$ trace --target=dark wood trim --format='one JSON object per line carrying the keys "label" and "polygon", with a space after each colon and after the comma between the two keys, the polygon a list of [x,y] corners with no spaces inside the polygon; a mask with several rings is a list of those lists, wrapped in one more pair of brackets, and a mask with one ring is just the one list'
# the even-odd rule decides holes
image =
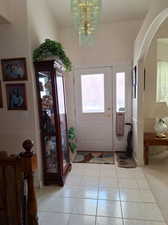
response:
{"label": "dark wood trim", "polygon": [[0,108],[3,108],[3,99],[2,86],[2,82],[0,80]]}
{"label": "dark wood trim", "polygon": [[144,164],[147,165],[149,164],[149,146],[168,146],[168,135],[164,138],[157,137],[155,133],[144,133]]}

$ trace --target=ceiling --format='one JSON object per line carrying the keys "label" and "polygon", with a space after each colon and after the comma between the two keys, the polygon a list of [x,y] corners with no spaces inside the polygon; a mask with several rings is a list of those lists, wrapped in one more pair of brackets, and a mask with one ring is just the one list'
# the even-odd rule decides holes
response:
{"label": "ceiling", "polygon": [[[111,23],[116,21],[135,20],[139,19],[143,19],[147,12],[149,8],[150,2],[152,0],[102,0],[102,8],[101,19],[101,23]],[[71,0],[47,0],[47,4],[48,3],[50,8],[53,12],[56,18],[57,22],[60,26],[72,26],[73,22],[72,21],[72,16],[70,8],[70,4]]]}

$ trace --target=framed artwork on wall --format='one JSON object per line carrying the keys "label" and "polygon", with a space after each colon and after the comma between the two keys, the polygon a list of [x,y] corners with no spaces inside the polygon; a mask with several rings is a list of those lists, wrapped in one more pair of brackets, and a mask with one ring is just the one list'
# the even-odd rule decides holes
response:
{"label": "framed artwork on wall", "polygon": [[133,69],[132,76],[132,82],[133,94],[133,98],[137,99],[136,98],[137,92],[137,70],[136,65]]}
{"label": "framed artwork on wall", "polygon": [[3,108],[3,103],[2,90],[2,85],[0,80],[0,108]]}
{"label": "framed artwork on wall", "polygon": [[26,91],[25,84],[17,83],[19,84],[14,83],[16,84],[6,84],[6,88],[7,102],[8,110],[27,110],[27,104],[26,95]]}
{"label": "framed artwork on wall", "polygon": [[13,59],[2,59],[1,62],[2,66],[2,70],[3,80],[6,81],[20,81],[27,80],[27,73],[26,58],[15,58]]}

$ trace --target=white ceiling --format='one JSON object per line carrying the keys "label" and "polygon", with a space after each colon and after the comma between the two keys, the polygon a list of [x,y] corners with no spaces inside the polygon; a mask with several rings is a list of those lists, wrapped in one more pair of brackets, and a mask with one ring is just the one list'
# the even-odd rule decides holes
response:
{"label": "white ceiling", "polygon": [[[121,21],[130,20],[143,19],[147,12],[148,11],[151,0],[102,0],[102,8],[101,19],[101,23],[111,23],[115,21]],[[50,8],[53,12],[56,18],[57,22],[60,26],[71,26],[72,24],[72,16],[70,8],[70,1],[72,0],[46,0],[49,5]]]}

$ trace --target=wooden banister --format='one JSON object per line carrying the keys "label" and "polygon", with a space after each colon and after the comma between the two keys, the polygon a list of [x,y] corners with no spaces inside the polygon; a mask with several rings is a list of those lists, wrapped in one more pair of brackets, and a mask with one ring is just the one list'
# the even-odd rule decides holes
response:
{"label": "wooden banister", "polygon": [[25,176],[25,180],[27,181],[27,187],[28,191],[27,195],[27,224],[30,225],[38,225],[37,210],[37,203],[34,185],[34,179],[33,175],[34,173],[37,168],[37,158],[35,154],[34,154],[32,150],[33,146],[33,142],[31,140],[27,140],[23,142],[23,145],[22,145],[25,150],[26,151],[20,154],[22,164],[22,168],[24,172]]}
{"label": "wooden banister", "polygon": [[33,176],[35,171],[37,168],[37,159],[36,155],[32,152],[33,143],[30,139],[23,142],[23,147],[25,151],[17,155],[8,156],[6,152],[0,152],[0,224],[7,225],[38,225],[37,212],[37,204],[34,185],[34,180]]}

